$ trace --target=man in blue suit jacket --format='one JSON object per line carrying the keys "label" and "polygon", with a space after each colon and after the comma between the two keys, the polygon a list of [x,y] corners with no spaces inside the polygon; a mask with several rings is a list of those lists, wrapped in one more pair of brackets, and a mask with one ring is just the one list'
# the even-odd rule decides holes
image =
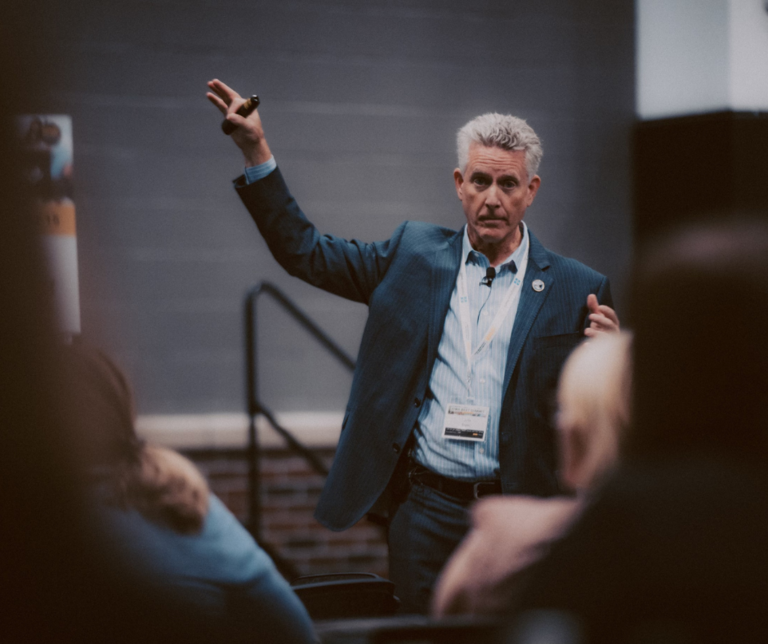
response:
{"label": "man in blue suit jacket", "polygon": [[223,82],[210,81],[208,97],[236,128],[232,136],[246,157],[246,172],[234,185],[277,261],[291,274],[332,293],[370,306],[335,460],[315,513],[318,520],[332,530],[345,530],[374,508],[385,510],[389,518],[390,575],[406,612],[426,612],[436,575],[467,529],[467,507],[477,497],[492,493],[544,495],[558,494],[556,438],[551,420],[551,402],[562,362],[583,336],[618,329],[607,279],[582,264],[547,251],[521,221],[541,182],[536,172],[542,154],[538,137],[522,119],[494,114],[480,116],[459,131],[459,166],[453,174],[468,224],[460,232],[425,223],[405,222],[385,242],[365,243],[319,234],[292,198],[267,144],[257,111],[244,118],[235,112],[245,101]]}

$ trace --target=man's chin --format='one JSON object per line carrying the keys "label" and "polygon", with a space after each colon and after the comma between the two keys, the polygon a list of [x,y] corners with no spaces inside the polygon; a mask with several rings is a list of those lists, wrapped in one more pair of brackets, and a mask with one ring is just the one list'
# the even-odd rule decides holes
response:
{"label": "man's chin", "polygon": [[517,235],[517,230],[511,229],[506,225],[502,227],[494,227],[478,226],[476,233],[479,243],[485,246],[489,246],[496,247],[505,246],[520,239]]}
{"label": "man's chin", "polygon": [[510,224],[507,220],[501,219],[484,219],[477,222],[477,227],[480,231],[484,231],[500,233],[508,233],[510,229]]}
{"label": "man's chin", "polygon": [[492,220],[488,222],[479,222],[470,233],[470,240],[475,239],[478,241],[472,243],[478,243],[483,246],[498,246],[507,242],[511,236],[515,236],[515,231],[510,229],[506,222],[496,220]]}
{"label": "man's chin", "polygon": [[484,226],[478,229],[478,236],[487,244],[497,244],[503,241],[508,236],[510,231],[506,228],[496,227],[486,227]]}

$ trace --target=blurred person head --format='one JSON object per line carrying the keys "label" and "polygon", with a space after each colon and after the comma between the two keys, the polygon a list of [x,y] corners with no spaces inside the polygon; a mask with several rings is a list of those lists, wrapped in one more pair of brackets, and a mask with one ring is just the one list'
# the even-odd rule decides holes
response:
{"label": "blurred person head", "polygon": [[207,482],[190,461],[172,450],[149,444],[139,438],[135,430],[135,411],[132,390],[124,373],[105,353],[83,344],[75,344],[66,348],[63,365],[66,376],[73,384],[72,405],[81,420],[78,426],[80,453],[83,469],[107,487],[107,502],[123,509],[134,508],[148,519],[166,525],[180,533],[194,533],[201,529],[208,509],[209,493]]}
{"label": "blurred person head", "polygon": [[64,351],[63,371],[72,385],[72,407],[77,410],[81,468],[86,480],[89,518],[100,543],[96,543],[121,577],[139,590],[154,591],[153,610],[176,619],[178,639],[191,642],[314,641],[311,622],[304,606],[247,531],[210,491],[206,481],[193,463],[175,451],[145,442],[135,432],[133,396],[125,374],[102,351],[77,343]]}
{"label": "blurred person head", "polygon": [[631,379],[631,335],[625,332],[615,334],[602,334],[581,344],[570,355],[561,372],[557,395],[558,405],[557,425],[560,435],[560,468],[562,481],[565,486],[577,491],[583,491],[592,487],[610,471],[618,459],[621,440],[629,424]]}
{"label": "blurred person head", "polygon": [[627,456],[636,459],[689,455],[765,462],[768,458],[768,371],[768,223],[755,217],[705,222],[667,236],[646,247],[636,267],[633,298],[633,318],[635,333],[633,432],[627,444]]}

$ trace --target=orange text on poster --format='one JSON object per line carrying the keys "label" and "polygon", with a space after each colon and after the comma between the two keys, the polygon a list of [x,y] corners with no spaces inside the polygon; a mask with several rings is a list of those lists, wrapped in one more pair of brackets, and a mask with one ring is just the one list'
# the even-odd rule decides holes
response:
{"label": "orange text on poster", "polygon": [[75,207],[73,202],[69,200],[64,200],[60,201],[50,201],[42,202],[37,204],[36,212],[42,233],[50,235],[76,235],[75,218]]}

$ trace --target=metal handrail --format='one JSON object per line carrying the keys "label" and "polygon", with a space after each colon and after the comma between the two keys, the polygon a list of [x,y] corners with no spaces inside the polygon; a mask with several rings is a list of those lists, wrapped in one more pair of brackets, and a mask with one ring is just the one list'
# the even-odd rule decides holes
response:
{"label": "metal handrail", "polygon": [[259,448],[256,425],[256,418],[260,413],[286,441],[291,449],[302,456],[315,471],[323,475],[328,475],[328,470],[320,458],[277,422],[273,414],[259,399],[257,387],[258,362],[256,316],[256,306],[258,298],[263,294],[268,295],[296,320],[324,347],[346,367],[351,371],[355,369],[355,361],[306,314],[272,283],[262,281],[249,291],[245,300],[246,371],[247,381],[246,392],[249,421],[248,442],[249,476],[249,513],[247,527],[256,540],[260,541],[261,526],[260,513]]}

